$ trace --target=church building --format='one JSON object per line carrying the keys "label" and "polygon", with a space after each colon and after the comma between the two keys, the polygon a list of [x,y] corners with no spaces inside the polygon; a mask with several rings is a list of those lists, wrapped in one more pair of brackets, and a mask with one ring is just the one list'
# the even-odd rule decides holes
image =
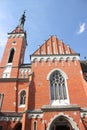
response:
{"label": "church building", "polygon": [[27,45],[27,35],[24,29],[25,17],[25,11],[20,19],[18,26],[12,31],[8,34],[7,42],[5,48],[0,64],[0,130],[87,130],[87,60],[81,61],[80,59],[80,55],[74,51],[67,45],[60,40],[55,36],[51,36],[34,52],[30,56],[30,63],[24,63],[24,56]]}

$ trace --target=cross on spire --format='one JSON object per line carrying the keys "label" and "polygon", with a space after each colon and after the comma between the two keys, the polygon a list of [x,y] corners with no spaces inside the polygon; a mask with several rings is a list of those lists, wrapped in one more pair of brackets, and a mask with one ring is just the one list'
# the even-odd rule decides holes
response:
{"label": "cross on spire", "polygon": [[26,15],[25,17],[25,10],[21,17],[19,21],[19,28],[20,26],[22,30],[23,29],[25,20]]}

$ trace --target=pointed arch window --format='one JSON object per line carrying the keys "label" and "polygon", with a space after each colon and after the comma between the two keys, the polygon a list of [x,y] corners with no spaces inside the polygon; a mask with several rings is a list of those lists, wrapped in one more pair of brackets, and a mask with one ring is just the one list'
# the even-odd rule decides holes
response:
{"label": "pointed arch window", "polygon": [[60,101],[63,100],[67,100],[67,95],[66,86],[65,79],[61,73],[60,71],[56,70],[51,74],[50,79],[50,87],[51,97],[51,101],[56,100],[54,101],[58,100]]}
{"label": "pointed arch window", "polygon": [[8,63],[12,63],[14,55],[15,50],[14,49],[13,47],[10,52],[9,59],[8,58]]}
{"label": "pointed arch window", "polygon": [[25,105],[26,99],[26,91],[24,90],[22,90],[20,94],[20,105]]}

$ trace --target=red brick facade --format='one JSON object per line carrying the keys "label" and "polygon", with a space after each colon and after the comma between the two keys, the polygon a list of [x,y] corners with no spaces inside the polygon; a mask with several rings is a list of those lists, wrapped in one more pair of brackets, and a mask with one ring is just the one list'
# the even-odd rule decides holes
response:
{"label": "red brick facade", "polygon": [[30,56],[31,60],[31,64],[24,64],[24,57],[25,49],[27,44],[26,39],[26,34],[23,29],[24,25],[25,18],[25,14],[23,14],[20,23],[15,30],[8,34],[8,38],[4,53],[0,65],[0,130],[60,130],[58,129],[65,130],[87,130],[87,83],[84,78],[79,57],[79,54],[75,53],[70,47],[66,45],[60,40],[56,36],[52,36],[40,46],[38,50],[37,50]]}

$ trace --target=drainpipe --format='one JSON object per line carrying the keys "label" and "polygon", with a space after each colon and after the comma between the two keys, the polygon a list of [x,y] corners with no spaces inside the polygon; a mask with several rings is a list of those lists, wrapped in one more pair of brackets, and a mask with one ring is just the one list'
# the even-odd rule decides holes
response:
{"label": "drainpipe", "polygon": [[3,102],[4,96],[4,94],[0,94],[0,113],[1,111]]}

